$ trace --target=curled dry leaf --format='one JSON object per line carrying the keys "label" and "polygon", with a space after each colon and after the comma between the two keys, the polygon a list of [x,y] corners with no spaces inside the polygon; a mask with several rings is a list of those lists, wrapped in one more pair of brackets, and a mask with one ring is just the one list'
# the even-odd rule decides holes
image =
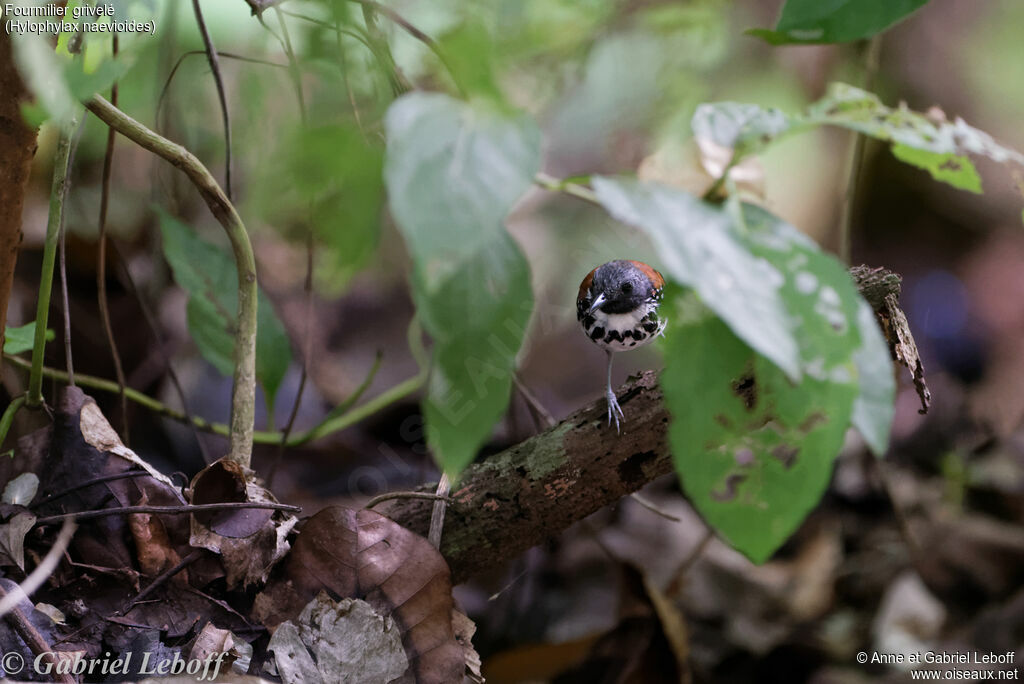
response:
{"label": "curled dry leaf", "polygon": [[288,621],[278,627],[268,645],[268,650],[273,652],[277,672],[286,684],[329,683],[360,684],[364,682],[398,682],[408,668],[408,659],[403,648],[400,630],[393,620],[376,612],[367,602],[356,599],[343,599],[337,603],[324,592],[320,592],[302,611],[294,622]]}
{"label": "curled dry leaf", "polygon": [[451,583],[449,570],[442,556],[423,538],[381,515],[368,510],[357,511],[338,506],[323,509],[305,523],[285,564],[282,576],[273,581],[256,600],[253,613],[271,630],[298,615],[310,600],[325,589],[332,597],[365,599],[379,614],[390,617],[399,625],[403,643],[415,680],[421,683],[447,683],[462,680],[466,665],[462,648],[453,633]]}
{"label": "curled dry leaf", "polygon": [[859,289],[872,307],[881,326],[893,358],[904,366],[910,371],[916,391],[921,402],[920,414],[927,413],[930,405],[931,395],[926,383],[924,368],[905,314],[899,305],[899,299],[902,280],[899,275],[885,268],[872,268],[862,265],[850,269]]}
{"label": "curled dry leaf", "polygon": [[[197,637],[189,653],[189,660],[197,660],[204,661],[215,657],[221,653],[226,654],[229,662],[231,671],[238,674],[245,674],[248,670],[253,650],[251,645],[237,636],[229,630],[216,627],[213,623],[207,622]],[[228,668],[226,663],[221,669],[225,672]]]}
{"label": "curled dry leaf", "polygon": [[[230,589],[265,583],[271,569],[287,554],[289,547],[287,537],[298,521],[296,517],[268,509],[233,509],[191,515],[190,545],[205,548],[221,555],[226,578]],[[191,483],[191,503],[196,504],[242,502],[256,502],[277,503],[276,497],[256,482],[252,471],[234,462],[221,459],[198,473]]]}
{"label": "curled dry leaf", "polygon": [[[248,485],[253,473],[236,462],[222,459],[213,463],[198,473],[193,479],[191,485],[191,503],[196,504],[243,502],[254,500],[266,501],[270,499],[263,492],[257,492],[260,498],[251,500],[248,496]],[[193,514],[195,522],[223,537],[244,538],[253,535],[268,522],[275,511],[266,509],[228,509],[230,510],[197,512]]]}

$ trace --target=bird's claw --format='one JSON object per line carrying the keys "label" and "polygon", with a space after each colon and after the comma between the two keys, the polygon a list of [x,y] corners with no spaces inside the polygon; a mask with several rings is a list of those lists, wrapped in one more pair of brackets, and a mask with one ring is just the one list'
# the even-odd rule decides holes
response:
{"label": "bird's claw", "polygon": [[608,406],[608,424],[611,425],[613,421],[617,432],[620,432],[620,418],[624,418],[624,414],[620,406],[614,393],[610,389],[606,395]]}

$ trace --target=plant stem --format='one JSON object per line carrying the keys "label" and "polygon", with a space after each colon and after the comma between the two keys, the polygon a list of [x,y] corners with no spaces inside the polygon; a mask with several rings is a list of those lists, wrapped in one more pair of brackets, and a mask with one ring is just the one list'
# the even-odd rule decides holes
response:
{"label": "plant stem", "polygon": [[543,172],[540,172],[535,175],[534,180],[535,184],[547,190],[555,192],[561,192],[595,204],[600,204],[598,199],[593,190],[580,184],[557,178]]}
{"label": "plant stem", "polygon": [[225,91],[217,50],[207,28],[200,5],[198,0],[192,0],[193,10],[203,41],[208,61],[213,76],[220,105],[225,138],[225,188],[228,198],[233,200],[232,183],[232,132]]}
{"label": "plant stem", "polygon": [[[866,135],[851,131],[852,138],[848,147],[846,188],[841,209],[838,236],[838,256],[843,263],[849,265],[852,251],[852,222],[861,169],[863,161]],[[869,91],[879,66],[879,57],[881,46],[882,34],[877,34],[868,42],[865,54],[865,73],[862,86]]]}
{"label": "plant stem", "polygon": [[13,422],[15,415],[26,402],[25,396],[18,396],[11,401],[0,417],[0,445],[2,445]]}
{"label": "plant stem", "polygon": [[[127,401],[124,390],[127,384],[111,321],[106,288],[107,221],[116,133],[114,129],[108,128],[101,180],[101,191],[98,221],[97,272],[97,295],[98,307],[106,341],[109,348],[120,390],[121,425],[120,430],[122,441],[126,446],[130,446],[130,430],[127,411]],[[118,81],[111,85],[111,104],[116,107],[118,103]],[[112,52],[115,57],[119,54],[119,38],[116,32],[112,36]]]}
{"label": "plant stem", "polygon": [[[305,432],[289,436],[283,443],[288,447],[300,446],[347,428],[414,393],[422,386],[426,378],[426,372],[422,372],[391,388],[373,399],[338,416],[332,416]],[[125,396],[132,401],[161,415],[180,422],[193,424],[197,429],[224,436],[231,436],[230,428],[222,423],[214,423],[197,416],[190,417],[137,390],[125,387]],[[76,381],[80,386],[113,393],[120,393],[120,387],[116,382],[93,376],[77,374]],[[254,431],[253,442],[261,444],[281,444],[284,433],[273,431]],[[67,373],[61,370],[43,367],[42,376],[63,382],[68,382]],[[6,360],[19,367],[30,368],[30,363],[14,355],[3,355]],[[3,416],[15,409],[13,401]],[[0,427],[4,424],[0,419]]]}
{"label": "plant stem", "polygon": [[49,206],[49,213],[37,304],[36,323],[29,388],[25,404],[30,407],[39,406],[42,402],[42,374],[50,300],[55,263],[63,219],[65,197],[67,193],[72,146],[79,117],[77,112],[62,126],[56,150]]}
{"label": "plant stem", "polygon": [[99,95],[93,95],[85,106],[106,124],[137,144],[170,162],[187,175],[227,234],[232,247],[238,274],[238,304],[234,370],[228,459],[248,467],[251,460],[255,411],[255,371],[257,312],[257,289],[255,259],[245,227],[235,208],[206,167],[185,148],[157,134],[112,105]]}

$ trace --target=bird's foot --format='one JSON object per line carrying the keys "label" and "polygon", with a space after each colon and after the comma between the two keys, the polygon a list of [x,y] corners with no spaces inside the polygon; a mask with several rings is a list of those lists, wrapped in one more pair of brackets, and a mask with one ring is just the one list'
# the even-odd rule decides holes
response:
{"label": "bird's foot", "polygon": [[620,432],[620,418],[625,417],[622,410],[613,391],[609,388],[606,393],[606,397],[608,405],[608,424],[611,425],[613,421],[617,432]]}

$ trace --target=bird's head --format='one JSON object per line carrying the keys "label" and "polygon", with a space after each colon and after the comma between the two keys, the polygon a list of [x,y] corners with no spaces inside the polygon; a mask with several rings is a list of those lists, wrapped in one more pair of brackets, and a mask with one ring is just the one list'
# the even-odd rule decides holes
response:
{"label": "bird's head", "polygon": [[647,302],[657,299],[664,284],[663,278],[656,270],[641,262],[625,260],[615,260],[602,265],[592,271],[580,286],[580,299],[585,301],[586,313],[592,313],[598,309],[609,314],[621,314],[636,310]]}

